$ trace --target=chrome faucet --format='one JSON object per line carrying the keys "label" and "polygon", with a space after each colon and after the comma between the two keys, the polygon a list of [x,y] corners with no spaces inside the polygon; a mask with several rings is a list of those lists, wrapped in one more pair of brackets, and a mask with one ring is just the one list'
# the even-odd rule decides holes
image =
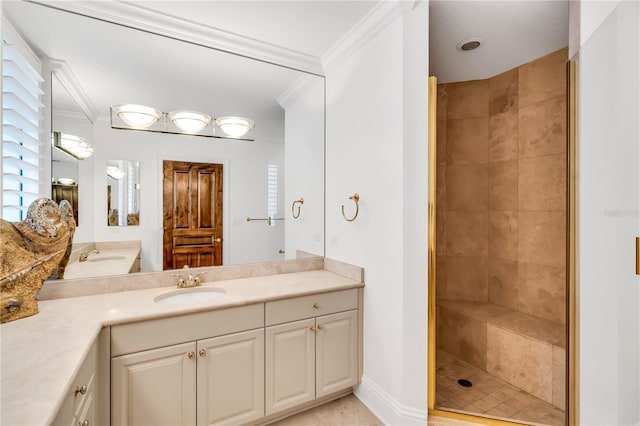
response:
{"label": "chrome faucet", "polygon": [[97,254],[101,253],[98,251],[100,250],[94,249],[87,252],[80,254],[79,259],[80,263],[81,262],[87,261],[88,257],[91,253],[95,253]]}

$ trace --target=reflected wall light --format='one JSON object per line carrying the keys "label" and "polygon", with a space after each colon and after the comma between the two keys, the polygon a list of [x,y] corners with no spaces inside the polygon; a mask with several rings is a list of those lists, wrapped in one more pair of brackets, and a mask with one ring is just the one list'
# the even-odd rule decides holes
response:
{"label": "reflected wall light", "polygon": [[195,111],[185,110],[178,110],[166,113],[147,106],[132,104],[120,104],[111,107],[111,129],[141,130],[160,133],[181,134],[226,139],[249,141],[255,141],[255,124],[251,119],[235,116],[224,116],[216,119],[207,114]]}
{"label": "reflected wall light", "polygon": [[94,152],[93,147],[84,138],[74,135],[57,132],[53,132],[53,144],[55,148],[79,160],[82,160],[91,156]]}
{"label": "reflected wall light", "polygon": [[209,115],[193,111],[182,110],[180,111],[174,111],[167,114],[170,121],[182,130],[189,133],[195,133],[199,132],[209,125],[211,118]]}
{"label": "reflected wall light", "polygon": [[123,104],[119,105],[116,105],[112,107],[116,115],[122,119],[126,123],[132,127],[137,128],[147,128],[155,123],[160,119],[162,112],[159,111],[153,108],[141,105],[131,104]]}
{"label": "reflected wall light", "polygon": [[107,175],[112,178],[116,180],[118,180],[122,178],[125,174],[126,173],[119,168],[120,167],[114,166],[108,166],[107,169]]}
{"label": "reflected wall light", "polygon": [[216,119],[216,123],[221,130],[228,136],[235,138],[240,138],[247,134],[254,126],[254,121],[241,117],[227,116],[229,117],[221,117]]}

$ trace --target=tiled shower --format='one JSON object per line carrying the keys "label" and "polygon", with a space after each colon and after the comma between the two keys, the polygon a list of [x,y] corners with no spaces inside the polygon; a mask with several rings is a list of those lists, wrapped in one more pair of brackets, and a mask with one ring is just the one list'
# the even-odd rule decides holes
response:
{"label": "tiled shower", "polygon": [[[565,404],[566,265],[566,164],[567,160],[566,77],[567,49],[563,49],[488,79],[438,85],[437,138],[437,270],[436,283],[437,305],[437,347],[450,359],[449,355],[531,396],[530,404],[543,400],[549,407],[537,402],[538,411],[519,406],[517,412],[506,406],[507,399],[481,413],[520,420],[553,423],[547,410],[559,418]],[[450,398],[440,397],[440,404],[454,409],[477,408],[476,401],[458,405]]]}

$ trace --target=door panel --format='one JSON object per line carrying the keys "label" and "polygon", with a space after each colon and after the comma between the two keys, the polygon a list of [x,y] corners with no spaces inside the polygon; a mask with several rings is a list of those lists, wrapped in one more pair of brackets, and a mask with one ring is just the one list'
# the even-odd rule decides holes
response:
{"label": "door panel", "polygon": [[198,377],[197,382],[198,394],[197,425],[221,424],[241,424],[264,417],[264,329],[260,329],[203,340],[198,342]]}
{"label": "door panel", "polygon": [[186,265],[194,267],[222,265],[222,165],[217,164],[163,161],[163,174],[164,178],[163,189],[164,228],[163,243],[163,269],[177,269]]}
{"label": "door panel", "polygon": [[170,426],[195,424],[196,406],[196,357],[189,358],[189,352],[195,355],[196,343],[188,343],[112,358],[112,423],[119,425],[163,425]]}
{"label": "door panel", "polygon": [[265,396],[266,402],[266,416],[277,412],[314,399],[315,395],[315,335],[312,329],[315,325],[315,319],[304,320],[266,328],[266,392]]}
{"label": "door panel", "polygon": [[357,310],[345,312],[316,318],[316,398],[321,397],[357,384]]}

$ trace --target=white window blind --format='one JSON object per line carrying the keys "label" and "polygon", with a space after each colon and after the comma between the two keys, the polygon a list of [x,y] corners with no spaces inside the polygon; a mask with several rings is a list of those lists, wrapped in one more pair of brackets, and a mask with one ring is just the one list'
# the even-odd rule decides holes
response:
{"label": "white window blind", "polygon": [[267,214],[272,220],[267,223],[271,226],[275,226],[275,218],[277,213],[278,199],[277,195],[278,193],[278,169],[277,165],[269,164],[267,167]]}
{"label": "white window blind", "polygon": [[3,34],[2,39],[2,109],[2,217],[7,221],[20,221],[25,218],[28,206],[36,199],[40,197],[40,169],[42,144],[39,138],[42,106],[40,99],[43,93],[41,87],[43,80],[39,73],[22,54],[10,36]]}

